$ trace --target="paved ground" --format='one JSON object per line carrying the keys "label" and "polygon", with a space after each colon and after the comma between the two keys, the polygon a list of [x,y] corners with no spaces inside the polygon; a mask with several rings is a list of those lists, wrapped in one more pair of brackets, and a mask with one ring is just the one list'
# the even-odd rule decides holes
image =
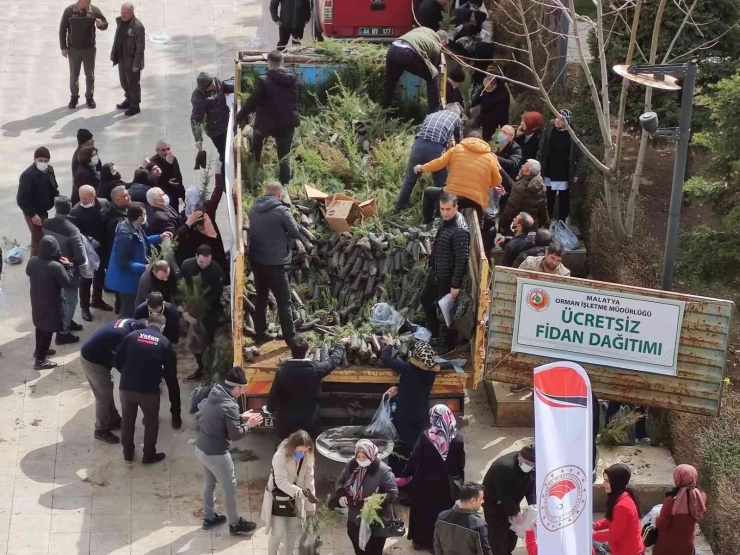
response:
{"label": "paved ground", "polygon": [[[149,467],[123,462],[120,446],[109,446],[93,440],[93,396],[78,361],[78,346],[57,347],[58,369],[40,372],[32,369],[33,333],[24,264],[7,268],[0,283],[6,297],[0,315],[0,453],[0,554],[93,554],[236,553],[266,555],[266,538],[260,530],[250,539],[233,540],[225,530],[201,531],[200,473],[189,441],[196,437],[192,419],[186,415],[183,429],[175,433],[170,426],[166,393],[163,397],[159,446],[167,455],[165,463]],[[57,34],[59,17],[68,0],[35,0],[29,4],[0,0],[0,24],[7,30],[0,54],[0,152],[4,153],[0,167],[0,242],[5,250],[13,239],[27,246],[30,237],[14,200],[19,175],[32,161],[34,148],[45,144],[50,150],[62,193],[71,192],[70,163],[78,127],[92,130],[103,162],[115,161],[127,180],[160,137],[169,138],[189,184],[193,182],[193,145],[189,126],[190,98],[197,74],[204,69],[224,77],[232,76],[234,51],[262,43],[270,47],[276,42],[274,26],[263,25],[265,9],[256,0],[143,0],[136,2],[136,12],[150,33],[167,33],[172,41],[166,45],[147,43],[146,66],[142,78],[142,114],[128,120],[113,106],[122,100],[116,73],[108,61],[114,28],[99,34],[96,92],[97,109],[68,111],[67,62],[59,53]],[[480,391],[469,405],[479,422],[466,434],[470,478],[480,478],[487,464],[528,431],[494,429]],[[238,463],[239,495],[243,516],[257,520],[275,441],[268,435],[251,434],[240,446],[256,453],[257,461]],[[350,554],[351,547],[339,523],[324,539],[323,553]],[[320,462],[321,485],[325,490],[340,468]],[[112,21],[119,3],[108,0],[96,3]],[[391,551],[412,552],[408,540],[388,542]],[[182,352],[179,375],[185,376],[192,367],[191,357]],[[87,324],[82,334],[83,341],[96,326]],[[191,386],[182,384],[183,399],[187,398]],[[140,422],[136,442],[142,444]],[[97,326],[104,316],[95,312]]]}

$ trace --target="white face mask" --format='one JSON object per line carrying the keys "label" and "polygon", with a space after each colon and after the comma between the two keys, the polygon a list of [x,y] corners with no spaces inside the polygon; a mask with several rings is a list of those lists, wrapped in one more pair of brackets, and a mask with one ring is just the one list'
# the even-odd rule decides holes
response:
{"label": "white face mask", "polygon": [[517,231],[517,223],[513,221],[512,222],[510,225],[510,228],[512,232],[516,233]]}
{"label": "white face mask", "polygon": [[37,169],[42,172],[46,172],[49,166],[49,162],[36,162],[35,164]]}
{"label": "white face mask", "polygon": [[357,462],[359,466],[364,468],[369,466],[370,465],[372,461],[368,459],[363,459],[365,460],[357,460]]}
{"label": "white face mask", "polygon": [[164,195],[163,195],[162,199],[165,206],[168,206],[170,202],[169,196],[166,194]]}
{"label": "white face mask", "polygon": [[94,203],[94,200],[93,202],[87,203],[83,203],[81,202],[80,204],[82,208],[88,208],[93,207]]}
{"label": "white face mask", "polygon": [[97,165],[99,161],[99,157],[96,155],[91,158],[91,164],[95,166],[96,165]]}
{"label": "white face mask", "polygon": [[534,468],[534,466],[528,464],[521,461],[520,460],[519,465],[521,469],[524,473],[528,473],[532,471]]}

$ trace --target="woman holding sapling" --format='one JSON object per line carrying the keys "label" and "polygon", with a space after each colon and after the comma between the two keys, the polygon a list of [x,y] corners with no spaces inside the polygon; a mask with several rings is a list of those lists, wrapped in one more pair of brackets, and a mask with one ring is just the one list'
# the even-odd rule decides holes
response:
{"label": "woman holding sapling", "polygon": [[345,467],[336,484],[336,496],[339,506],[348,508],[347,532],[354,549],[356,555],[381,555],[387,538],[371,536],[364,545],[361,545],[360,535],[361,513],[365,500],[376,493],[385,494],[379,516],[385,521],[389,521],[392,517],[391,506],[398,494],[395,478],[390,468],[377,457],[378,450],[376,445],[369,440],[363,439],[357,442],[355,446],[355,456]]}

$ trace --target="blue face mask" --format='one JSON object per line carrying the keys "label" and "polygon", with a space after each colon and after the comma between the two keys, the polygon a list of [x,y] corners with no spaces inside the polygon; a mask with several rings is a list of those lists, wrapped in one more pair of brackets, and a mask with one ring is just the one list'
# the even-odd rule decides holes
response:
{"label": "blue face mask", "polygon": [[294,451],[294,457],[296,460],[300,460],[303,459],[305,454],[301,452],[296,451],[295,453]]}
{"label": "blue face mask", "polygon": [[497,142],[502,145],[506,143],[508,139],[508,138],[506,135],[502,134],[500,134],[497,139]]}

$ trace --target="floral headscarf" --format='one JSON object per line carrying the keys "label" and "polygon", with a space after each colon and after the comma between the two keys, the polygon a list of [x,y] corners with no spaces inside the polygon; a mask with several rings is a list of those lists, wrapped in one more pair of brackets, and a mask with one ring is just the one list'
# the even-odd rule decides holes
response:
{"label": "floral headscarf", "polygon": [[[343,486],[345,490],[352,499],[359,501],[363,499],[362,482],[369,467],[364,467],[357,465],[351,476]],[[365,439],[360,439],[355,446],[355,456],[361,452],[369,459],[373,461],[377,458],[378,448],[372,441]]]}
{"label": "floral headscarf", "polygon": [[424,432],[428,438],[436,448],[443,459],[446,460],[451,442],[457,434],[456,420],[451,410],[445,404],[437,404],[430,409],[430,417],[431,427]]}

